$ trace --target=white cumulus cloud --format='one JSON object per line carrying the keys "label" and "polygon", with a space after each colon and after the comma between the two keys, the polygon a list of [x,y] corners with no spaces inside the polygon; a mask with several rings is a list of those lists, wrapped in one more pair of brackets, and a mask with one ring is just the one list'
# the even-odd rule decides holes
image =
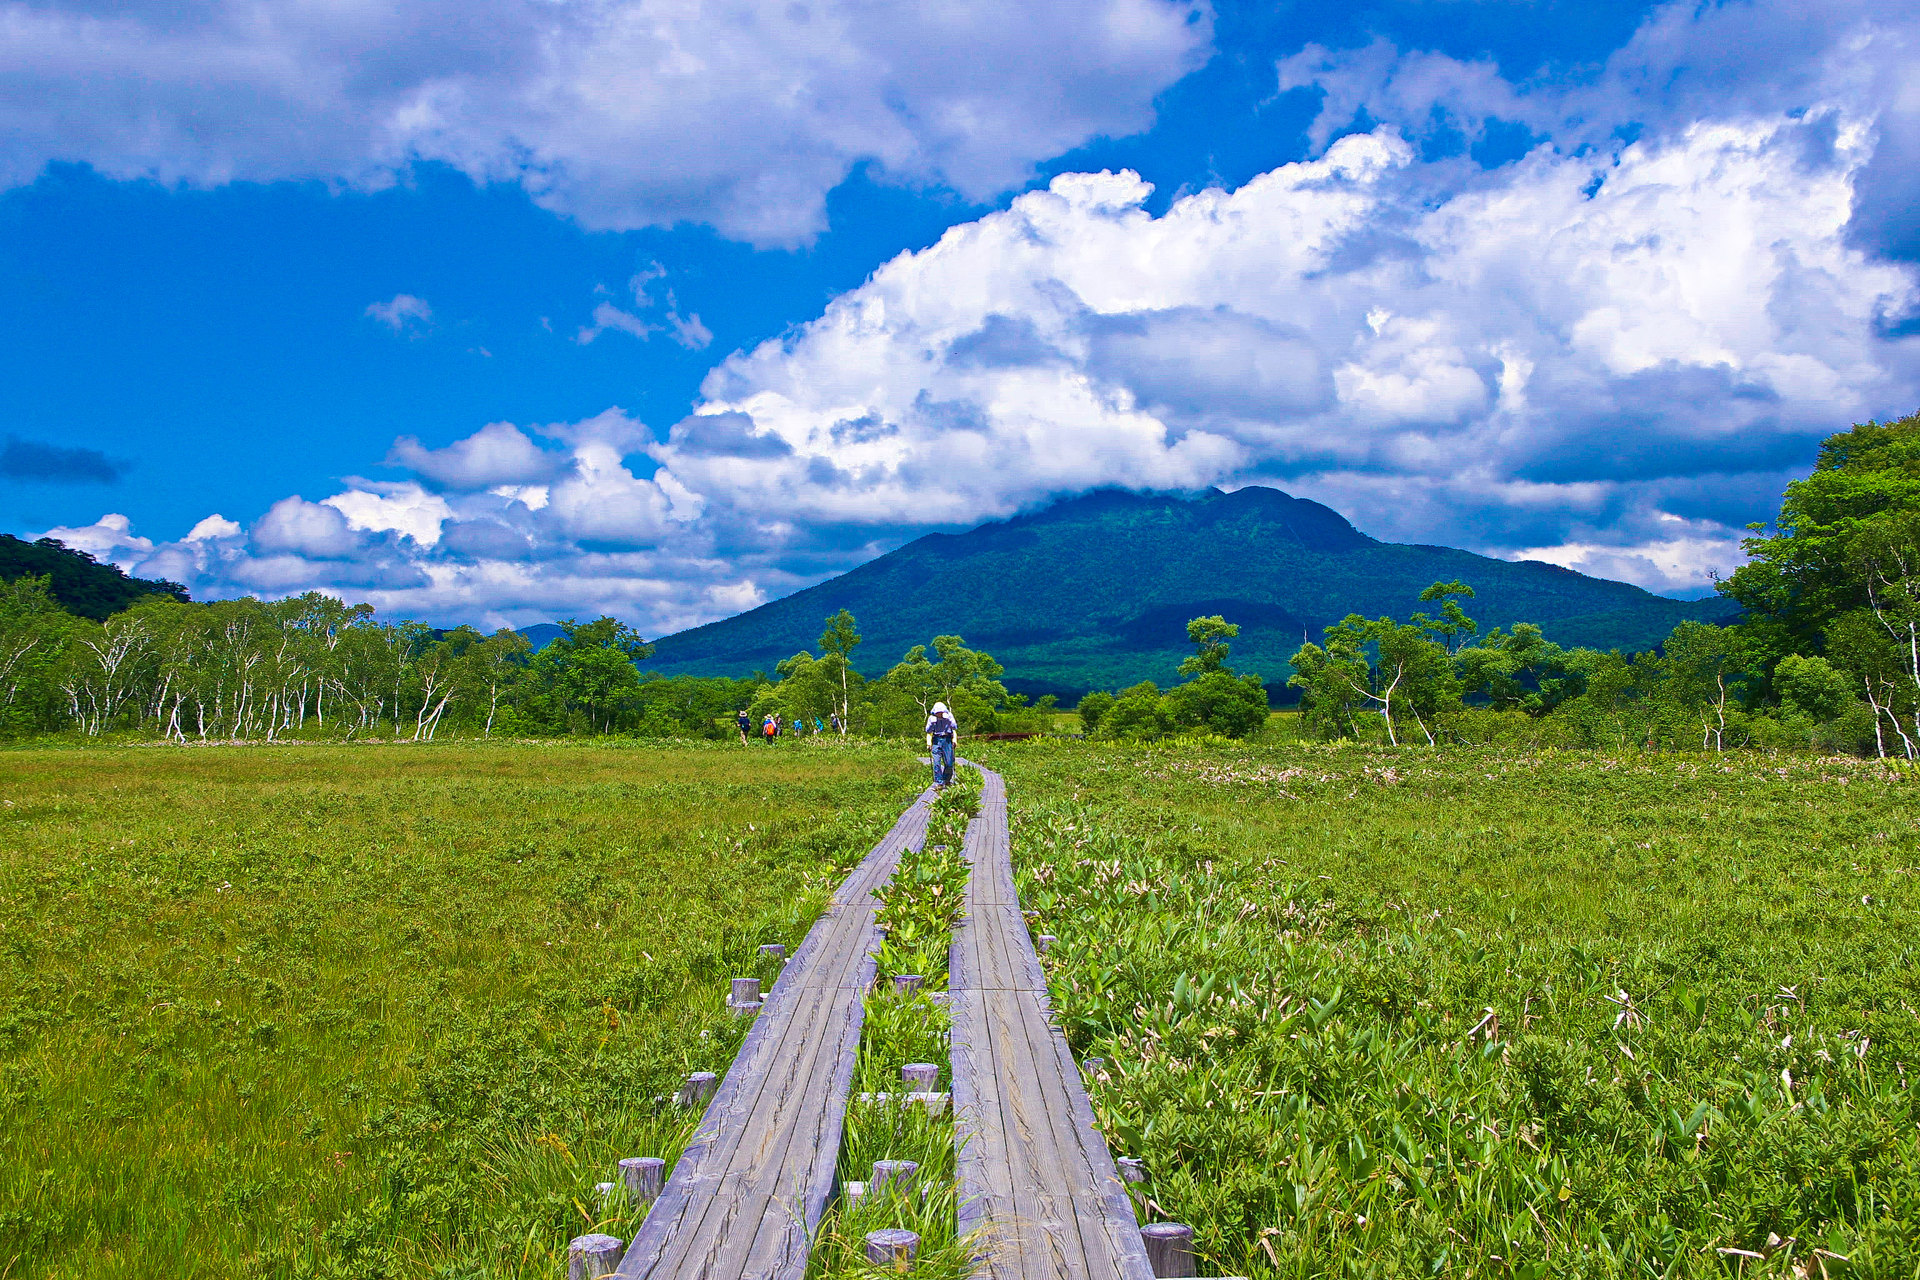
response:
{"label": "white cumulus cloud", "polygon": [[0,181],[30,182],[49,161],[83,161],[112,176],[206,183],[307,177],[383,185],[416,159],[447,162],[480,181],[518,181],[543,205],[604,229],[699,221],[759,243],[797,243],[823,228],[825,194],[862,162],[902,181],[944,183],[977,200],[1022,183],[1035,163],[1100,134],[1129,134],[1150,122],[1153,97],[1201,61],[1211,37],[1206,8],[1189,0],[1072,0],[1062,3],[811,0],[783,5],[737,0],[418,0],[362,7],[228,0],[13,3],[0,6]]}

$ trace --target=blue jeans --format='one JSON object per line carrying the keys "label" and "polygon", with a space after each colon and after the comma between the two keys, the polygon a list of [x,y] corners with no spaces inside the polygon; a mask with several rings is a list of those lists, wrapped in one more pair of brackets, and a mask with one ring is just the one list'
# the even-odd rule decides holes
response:
{"label": "blue jeans", "polygon": [[955,745],[953,739],[936,737],[932,744],[932,754],[935,785],[945,786],[951,782],[954,769],[955,753]]}

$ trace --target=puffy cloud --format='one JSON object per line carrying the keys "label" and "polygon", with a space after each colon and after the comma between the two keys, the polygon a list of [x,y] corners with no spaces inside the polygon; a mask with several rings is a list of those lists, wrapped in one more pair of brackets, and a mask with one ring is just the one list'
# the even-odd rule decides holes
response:
{"label": "puffy cloud", "polygon": [[107,513],[91,525],[72,527],[54,527],[39,535],[57,540],[68,546],[124,567],[138,563],[145,554],[151,552],[155,545],[151,540],[134,534],[129,517],[118,513]]}
{"label": "puffy cloud", "polygon": [[394,442],[387,459],[389,464],[409,469],[432,483],[450,488],[468,490],[535,483],[552,477],[564,464],[564,458],[542,449],[527,435],[511,423],[496,422],[442,449],[428,450],[414,437],[404,436]]}
{"label": "puffy cloud", "polygon": [[1506,81],[1490,61],[1467,62],[1377,39],[1361,49],[1335,50],[1312,44],[1277,65],[1280,89],[1319,92],[1322,107],[1309,132],[1316,148],[1359,121],[1392,123],[1430,143],[1484,141],[1494,126],[1517,127],[1570,153],[1589,146],[1611,151],[1621,135],[1668,142],[1704,120],[1803,115],[1811,126],[1798,138],[1808,164],[1825,165],[1844,121],[1872,128],[1873,153],[1855,168],[1850,234],[1857,243],[1897,258],[1920,259],[1920,89],[1910,71],[1920,47],[1920,12],[1903,0],[1838,0],[1813,6],[1786,0],[1750,0],[1736,4],[1669,3],[1656,9],[1596,75],[1541,75],[1519,83]]}
{"label": "puffy cloud", "polygon": [[174,5],[145,0],[105,8],[85,0],[0,5],[0,181],[29,182],[48,161],[84,161],[111,175],[198,183],[314,177],[380,185],[417,158],[445,162],[482,181],[519,181],[541,204],[603,229],[702,221],[758,243],[795,243],[824,226],[824,194],[864,161],[903,181],[945,183],[978,200],[1021,183],[1034,163],[1101,134],[1127,134],[1149,123],[1154,95],[1202,61],[1211,36],[1206,7],[1191,0],[1087,0],[1040,6],[1004,0],[957,6],[932,0],[816,0],[775,6],[748,0],[463,0],[348,7],[210,0]]}
{"label": "puffy cloud", "polygon": [[355,535],[346,516],[335,505],[311,503],[298,496],[291,496],[274,503],[252,528],[251,539],[254,546],[269,553],[280,552],[317,559],[336,559],[348,557],[363,547],[365,541]]}
{"label": "puffy cloud", "polygon": [[197,522],[182,541],[189,542],[207,542],[235,538],[243,533],[242,526],[216,513]]}
{"label": "puffy cloud", "polygon": [[[827,521],[920,525],[1005,514],[1058,492],[1108,483],[1169,489],[1259,479],[1332,502],[1376,535],[1518,554],[1564,545],[1563,560],[1611,546],[1619,572],[1655,587],[1704,583],[1707,568],[1725,568],[1738,535],[1718,524],[1677,540],[1664,522],[1699,504],[1696,480],[1763,474],[1776,497],[1778,474],[1810,458],[1812,440],[1847,421],[1909,407],[1920,392],[1913,344],[1887,339],[1882,318],[1910,308],[1916,293],[1908,270],[1869,258],[1848,243],[1855,180],[1874,153],[1871,128],[1834,110],[1816,119],[1783,115],[1701,123],[1660,139],[1572,155],[1548,146],[1494,174],[1454,170],[1448,191],[1391,127],[1340,139],[1321,159],[1282,167],[1233,192],[1202,191],[1151,217],[1133,174],[1071,175],[888,265],[797,333],[726,361],[708,379],[699,433],[682,423],[655,455],[698,490]],[[1808,158],[1812,131],[1825,137],[1817,163]]]}

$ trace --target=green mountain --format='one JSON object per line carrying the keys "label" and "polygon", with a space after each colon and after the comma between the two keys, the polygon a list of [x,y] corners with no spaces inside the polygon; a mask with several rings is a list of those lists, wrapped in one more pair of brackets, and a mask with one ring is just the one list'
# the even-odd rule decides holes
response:
{"label": "green mountain", "polygon": [[149,594],[164,593],[186,602],[187,590],[177,583],[133,578],[114,565],[97,562],[92,556],[48,537],[32,542],[0,533],[0,581],[10,581],[23,577],[50,577],[49,594],[70,613],[101,621]]}
{"label": "green mountain", "polygon": [[1684,602],[1540,562],[1508,562],[1446,547],[1377,542],[1325,506],[1268,488],[1194,494],[1097,492],[957,535],[930,534],[838,577],[734,617],[663,638],[646,666],[666,674],[744,675],[814,646],[825,619],[843,607],[855,614],[865,639],[855,663],[866,674],[882,674],[912,645],[952,632],[1003,662],[1012,689],[1076,696],[1090,688],[1119,688],[1145,679],[1170,684],[1188,647],[1183,624],[1194,616],[1219,614],[1242,628],[1232,648],[1232,665],[1282,683],[1301,641],[1349,614],[1406,616],[1423,608],[1417,594],[1436,580],[1463,579],[1478,592],[1467,608],[1483,629],[1532,620],[1561,644],[1632,650],[1652,648],[1683,619],[1723,620],[1738,609],[1724,600]]}

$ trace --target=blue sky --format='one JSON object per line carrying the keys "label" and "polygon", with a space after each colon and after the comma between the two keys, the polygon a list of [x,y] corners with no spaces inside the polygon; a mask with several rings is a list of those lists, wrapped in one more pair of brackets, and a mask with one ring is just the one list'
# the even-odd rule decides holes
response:
{"label": "blue sky", "polygon": [[606,610],[661,633],[783,594],[929,529],[965,526],[1087,487],[1269,483],[1334,505],[1374,535],[1550,560],[1679,594],[1699,594],[1827,430],[1920,408],[1914,293],[1920,102],[1909,85],[1920,23],[1896,4],[1607,5],[1479,0],[1264,6],[1121,0],[1052,5],[546,3],[436,0],[378,7],[19,4],[0,44],[0,181],[0,529],[54,536],[208,596],[329,589],[402,615],[497,625]]}

